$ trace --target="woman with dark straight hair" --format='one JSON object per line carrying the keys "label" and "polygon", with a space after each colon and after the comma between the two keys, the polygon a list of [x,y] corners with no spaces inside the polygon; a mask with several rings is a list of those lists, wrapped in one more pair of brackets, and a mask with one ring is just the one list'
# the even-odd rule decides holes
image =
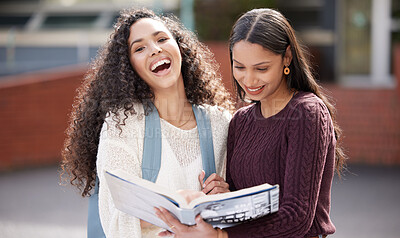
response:
{"label": "woman with dark straight hair", "polygon": [[346,158],[338,143],[340,138],[340,130],[335,121],[335,110],[315,80],[305,51],[298,42],[293,29],[282,14],[273,9],[255,9],[246,13],[237,20],[231,32],[229,49],[234,83],[239,98],[254,103],[238,110],[231,121],[228,135],[227,168],[226,178],[231,191],[238,190],[266,183],[280,185],[279,212],[226,229],[214,229],[199,217],[197,226],[188,227],[179,223],[164,209],[158,209],[159,216],[175,227],[177,237],[196,237],[196,233],[201,237],[325,237],[335,232],[335,227],[330,219],[331,186],[335,170],[340,174]]}

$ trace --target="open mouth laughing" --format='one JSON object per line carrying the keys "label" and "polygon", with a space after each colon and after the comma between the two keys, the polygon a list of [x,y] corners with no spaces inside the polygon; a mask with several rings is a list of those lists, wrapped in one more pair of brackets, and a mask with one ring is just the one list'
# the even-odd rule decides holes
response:
{"label": "open mouth laughing", "polygon": [[165,58],[160,60],[159,60],[154,63],[150,66],[150,70],[154,73],[158,75],[162,75],[167,72],[170,68],[171,64],[171,60],[167,58]]}

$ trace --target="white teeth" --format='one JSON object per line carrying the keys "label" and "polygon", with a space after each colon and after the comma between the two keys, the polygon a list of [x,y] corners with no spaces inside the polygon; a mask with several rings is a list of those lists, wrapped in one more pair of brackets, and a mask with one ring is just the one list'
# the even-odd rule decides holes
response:
{"label": "white teeth", "polygon": [[247,88],[250,92],[254,92],[259,90],[264,87],[262,86],[259,87],[254,89]]}
{"label": "white teeth", "polygon": [[164,60],[161,60],[157,62],[151,67],[151,71],[153,71],[159,66],[163,64],[169,64],[170,62],[170,60],[166,59],[162,59]]}

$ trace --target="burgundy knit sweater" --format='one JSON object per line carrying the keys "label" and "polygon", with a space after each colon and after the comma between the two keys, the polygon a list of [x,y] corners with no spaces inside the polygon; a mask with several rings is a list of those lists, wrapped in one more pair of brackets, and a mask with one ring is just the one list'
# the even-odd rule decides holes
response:
{"label": "burgundy knit sweater", "polygon": [[335,233],[335,227],[329,218],[332,179],[334,174],[335,148],[336,142],[332,122],[328,109],[318,97],[311,93],[298,92],[280,112],[270,118],[264,118],[261,113],[260,103],[253,104],[237,111],[230,124],[228,136],[227,181],[230,185],[231,191],[237,190],[266,183],[280,185],[280,207],[278,212],[237,226],[226,229],[230,237],[310,237],[322,234],[328,235]]}

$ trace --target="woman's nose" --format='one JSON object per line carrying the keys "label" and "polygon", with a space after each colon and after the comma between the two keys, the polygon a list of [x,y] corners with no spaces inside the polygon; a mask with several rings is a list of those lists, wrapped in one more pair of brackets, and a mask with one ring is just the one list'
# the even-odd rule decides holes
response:
{"label": "woman's nose", "polygon": [[246,72],[244,76],[244,80],[243,80],[245,85],[248,86],[253,86],[254,82],[256,81],[254,75],[250,72]]}
{"label": "woman's nose", "polygon": [[157,44],[153,44],[151,48],[151,56],[158,54],[162,52],[162,50]]}

